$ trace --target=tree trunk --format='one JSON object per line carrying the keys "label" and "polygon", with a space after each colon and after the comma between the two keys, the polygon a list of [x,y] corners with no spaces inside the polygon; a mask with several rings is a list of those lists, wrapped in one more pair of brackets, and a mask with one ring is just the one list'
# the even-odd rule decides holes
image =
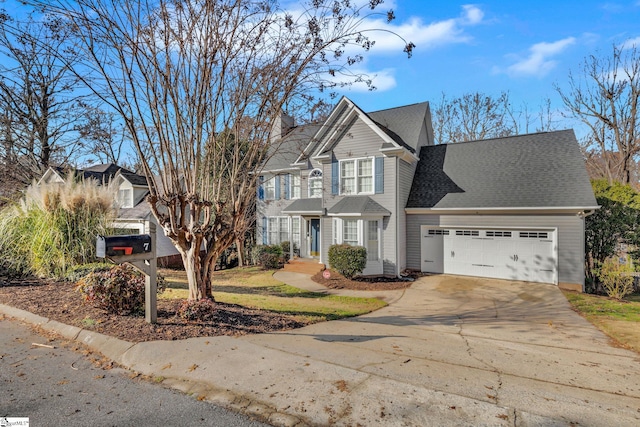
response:
{"label": "tree trunk", "polygon": [[244,264],[244,239],[238,238],[236,240],[236,244],[238,260],[238,266],[243,268]]}
{"label": "tree trunk", "polygon": [[209,273],[209,268],[203,268],[203,259],[199,245],[194,245],[186,251],[181,253],[187,277],[189,292],[188,300],[195,301],[206,298],[214,300],[211,290],[211,287]]}

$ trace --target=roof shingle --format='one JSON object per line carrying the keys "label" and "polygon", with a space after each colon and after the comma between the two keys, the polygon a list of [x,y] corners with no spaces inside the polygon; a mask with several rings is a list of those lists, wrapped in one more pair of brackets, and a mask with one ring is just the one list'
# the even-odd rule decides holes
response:
{"label": "roof shingle", "polygon": [[406,208],[449,208],[453,209],[474,208],[528,208],[593,207],[597,205],[586,170],[582,154],[572,130],[564,130],[469,142],[422,147],[411,191]]}

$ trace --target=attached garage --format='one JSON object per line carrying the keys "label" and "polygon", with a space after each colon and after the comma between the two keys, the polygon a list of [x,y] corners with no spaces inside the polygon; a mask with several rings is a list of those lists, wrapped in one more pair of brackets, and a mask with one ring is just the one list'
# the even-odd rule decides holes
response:
{"label": "attached garage", "polygon": [[422,147],[413,182],[405,207],[406,221],[407,268],[433,273],[440,273],[554,284],[567,289],[584,290],[584,218],[598,208],[577,142],[572,131],[556,131],[470,142]]}
{"label": "attached garage", "polygon": [[446,228],[421,226],[421,271],[432,273],[443,273],[535,282],[557,284],[558,280],[558,261],[555,229],[534,230],[526,228],[506,229]]}

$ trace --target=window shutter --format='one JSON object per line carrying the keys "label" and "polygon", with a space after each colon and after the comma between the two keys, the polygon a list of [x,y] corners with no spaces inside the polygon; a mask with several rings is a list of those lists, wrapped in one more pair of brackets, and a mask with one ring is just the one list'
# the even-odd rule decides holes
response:
{"label": "window shutter", "polygon": [[332,187],[331,185],[332,190],[331,195],[335,195],[339,194],[339,162],[335,160],[333,161],[332,162]]}
{"label": "window shutter", "polygon": [[284,198],[288,200],[289,199],[291,198],[291,194],[290,190],[291,190],[290,186],[291,180],[291,174],[288,174],[284,176],[285,180]]}
{"label": "window shutter", "polygon": [[375,193],[380,194],[384,193],[384,157],[375,157]]}
{"label": "window shutter", "polygon": [[262,244],[265,245],[267,244],[267,221],[268,221],[267,217],[263,217],[262,220],[263,224],[262,225]]}
{"label": "window shutter", "polygon": [[260,200],[264,200],[264,176],[259,176],[258,195],[258,199]]}
{"label": "window shutter", "polygon": [[281,176],[277,175],[274,177],[275,181],[275,195],[274,199],[278,201],[281,197],[280,188],[280,177]]}

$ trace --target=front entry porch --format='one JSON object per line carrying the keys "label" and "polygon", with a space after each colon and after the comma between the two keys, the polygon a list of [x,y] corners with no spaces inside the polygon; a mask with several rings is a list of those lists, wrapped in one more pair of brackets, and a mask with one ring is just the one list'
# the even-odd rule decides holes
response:
{"label": "front entry porch", "polygon": [[284,266],[284,271],[300,273],[311,275],[314,275],[319,272],[325,269],[325,264],[319,263],[317,259],[307,258],[295,258],[288,261]]}

